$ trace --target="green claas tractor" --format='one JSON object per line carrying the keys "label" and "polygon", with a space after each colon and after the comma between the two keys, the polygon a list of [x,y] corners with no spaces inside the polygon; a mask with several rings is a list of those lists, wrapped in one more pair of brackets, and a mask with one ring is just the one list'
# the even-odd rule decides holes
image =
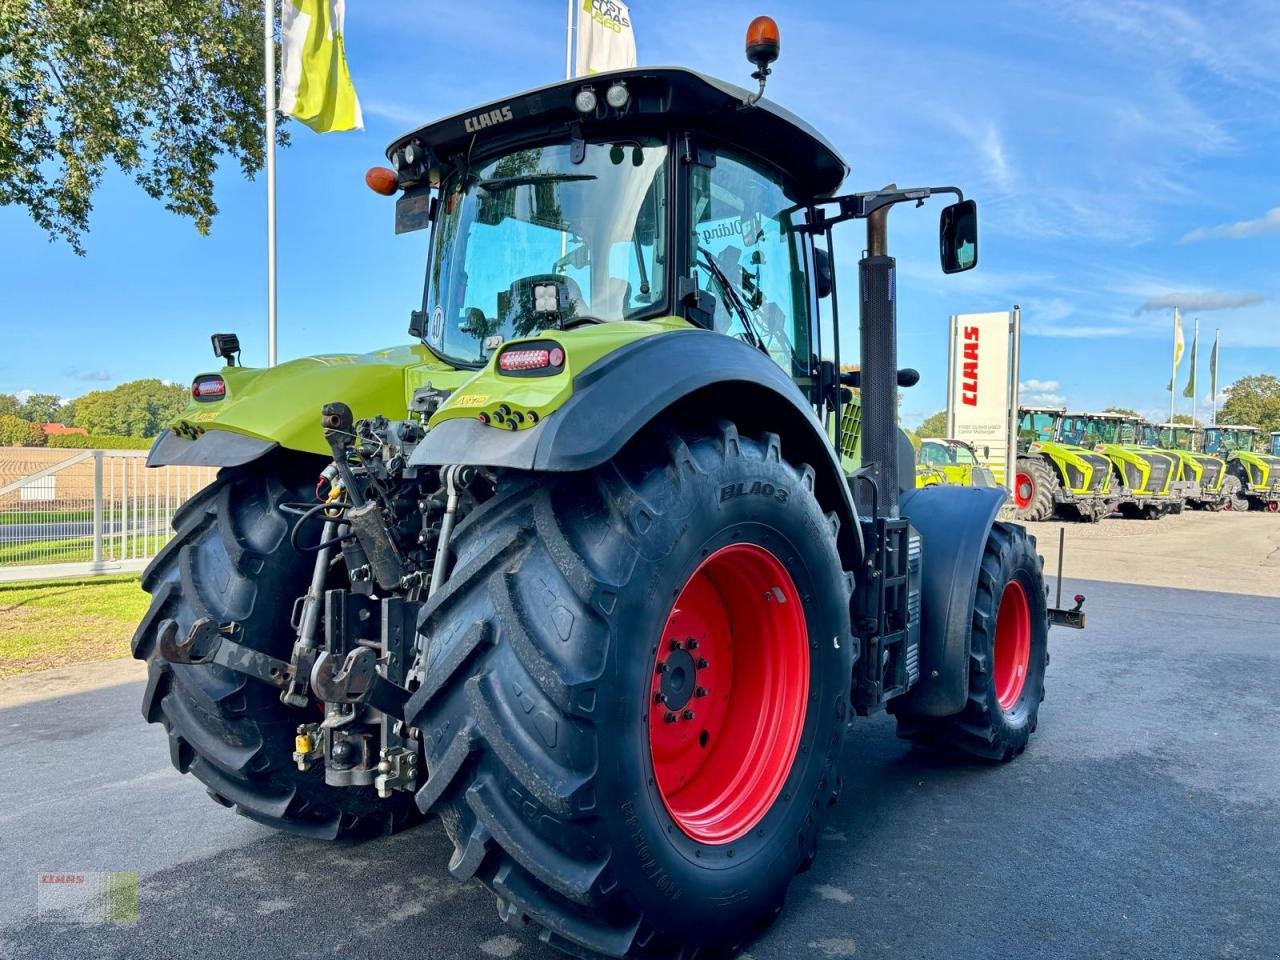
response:
{"label": "green claas tractor", "polygon": [[1181,511],[1183,502],[1173,484],[1178,480],[1179,460],[1175,455],[1142,448],[1137,443],[1138,417],[1107,412],[1094,414],[1067,414],[1063,419],[1061,433],[1063,440],[1096,450],[1109,460],[1112,469],[1117,511],[1127,518],[1157,519],[1168,514]]}
{"label": "green claas tractor", "polygon": [[1113,513],[1110,464],[1105,456],[1063,440],[1060,435],[1064,409],[1048,407],[1021,407],[1019,411],[1017,468],[1015,476],[1014,497],[1017,519],[1031,521],[1043,521],[1059,515],[1094,523]]}
{"label": "green claas tractor", "polygon": [[[1203,452],[1204,428],[1183,424],[1164,423],[1158,427],[1155,441],[1146,444],[1177,456],[1181,461],[1181,476],[1190,488],[1185,492],[1186,504],[1193,509],[1217,511],[1244,510],[1249,508],[1241,493],[1240,480],[1228,472],[1225,462],[1217,457]],[[1150,431],[1144,431],[1144,435],[1150,440]]]}
{"label": "green claas tractor", "polygon": [[939,483],[992,488],[997,485],[990,469],[981,463],[973,446],[965,441],[955,439],[921,438],[916,470],[916,487],[921,488]]}
{"label": "green claas tractor", "polygon": [[[904,739],[987,760],[1008,761],[1026,748],[1044,691],[1049,623],[1083,625],[1082,609],[1049,609],[1040,556],[1023,527],[996,521],[1002,490],[945,486],[916,490],[912,447],[896,425],[897,389],[916,375],[897,369],[895,263],[886,246],[889,209],[949,193],[938,236],[945,273],[977,264],[976,206],[951,186],[838,194],[847,166],[828,141],[797,117],[748,91],[683,69],[643,67],[564,81],[448,116],[396,139],[369,184],[396,199],[396,230],[430,229],[421,305],[411,316],[414,344],[366,355],[311,357],[256,371],[235,364],[237,340],[215,338],[227,365],[194,378],[192,404],[154,444],[149,463],[219,465],[219,477],[175,517],[176,534],[144,574],[153,601],[132,647],[150,666],[142,711],[166,729],[174,765],[200,779],[217,801],[263,823],[327,840],[393,831],[435,814],[455,848],[447,869],[494,892],[502,919],[575,956],[684,957],[737,948],[779,911],[792,876],[809,865],[846,776],[840,753],[852,717],[890,710]],[[841,374],[832,227],[865,220],[866,252],[859,263],[860,371]],[[861,460],[845,469],[831,436],[860,416]],[[748,47],[762,87],[778,45],[765,28]]]}
{"label": "green claas tractor", "polygon": [[1223,459],[1229,474],[1238,480],[1241,494],[1249,509],[1280,512],[1280,455],[1255,451],[1263,448],[1264,443],[1256,426],[1217,425],[1205,428],[1204,450]]}

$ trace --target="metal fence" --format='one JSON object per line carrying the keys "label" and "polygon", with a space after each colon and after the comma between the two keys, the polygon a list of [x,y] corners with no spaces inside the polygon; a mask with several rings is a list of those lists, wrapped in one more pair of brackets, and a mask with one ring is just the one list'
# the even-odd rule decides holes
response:
{"label": "metal fence", "polygon": [[34,448],[4,448],[0,450],[0,582],[135,571],[141,570],[171,536],[172,517],[180,505],[213,480],[217,469],[201,467],[169,467],[149,469],[145,466],[146,450],[57,450]]}

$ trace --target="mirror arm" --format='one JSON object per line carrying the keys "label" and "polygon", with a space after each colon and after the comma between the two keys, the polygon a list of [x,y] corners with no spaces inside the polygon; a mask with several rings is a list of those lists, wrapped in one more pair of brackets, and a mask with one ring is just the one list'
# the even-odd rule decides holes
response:
{"label": "mirror arm", "polygon": [[[954,194],[958,202],[964,200],[963,192],[958,187],[950,186],[907,188],[903,189],[889,188],[885,190],[850,194],[824,199],[816,202],[807,210],[805,229],[811,232],[820,232],[833,225],[852,219],[865,219],[880,209],[902,202],[915,201],[918,205],[931,196],[938,194]],[[832,211],[827,208],[833,204],[837,209]]]}

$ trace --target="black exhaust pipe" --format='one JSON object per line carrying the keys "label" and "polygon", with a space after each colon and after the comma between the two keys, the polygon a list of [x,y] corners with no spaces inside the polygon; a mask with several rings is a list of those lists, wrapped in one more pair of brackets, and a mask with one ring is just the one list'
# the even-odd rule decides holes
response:
{"label": "black exhaust pipe", "polygon": [[895,259],[887,255],[887,217],[891,206],[884,206],[867,217],[867,252],[859,262],[860,284],[860,370],[863,463],[871,469],[886,516],[899,516],[899,442],[897,422],[897,344]]}

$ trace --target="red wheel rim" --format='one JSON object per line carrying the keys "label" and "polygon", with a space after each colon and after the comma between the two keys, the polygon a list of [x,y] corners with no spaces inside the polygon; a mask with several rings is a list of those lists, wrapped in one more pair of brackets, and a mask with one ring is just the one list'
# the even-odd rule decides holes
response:
{"label": "red wheel rim", "polygon": [[1268,512],[1280,512],[1280,501],[1269,501],[1267,507]]}
{"label": "red wheel rim", "polygon": [[1025,591],[1020,581],[1013,579],[1008,582],[1003,591],[997,616],[994,650],[994,676],[996,697],[1001,708],[1006,711],[1016,705],[1022,694],[1030,661],[1031,633],[1030,609]]}
{"label": "red wheel rim", "polygon": [[1014,495],[1016,506],[1021,509],[1028,507],[1031,503],[1034,496],[1034,482],[1030,475],[1025,473],[1017,473],[1015,478]]}
{"label": "red wheel rim", "polygon": [[703,560],[681,590],[663,629],[650,687],[649,742],[656,784],[668,814],[689,838],[705,844],[726,844],[741,838],[760,822],[778,797],[795,760],[804,725],[809,685],[809,659],[806,623],[799,595],[787,570],[773,553],[759,545],[740,543],[721,548]]}

